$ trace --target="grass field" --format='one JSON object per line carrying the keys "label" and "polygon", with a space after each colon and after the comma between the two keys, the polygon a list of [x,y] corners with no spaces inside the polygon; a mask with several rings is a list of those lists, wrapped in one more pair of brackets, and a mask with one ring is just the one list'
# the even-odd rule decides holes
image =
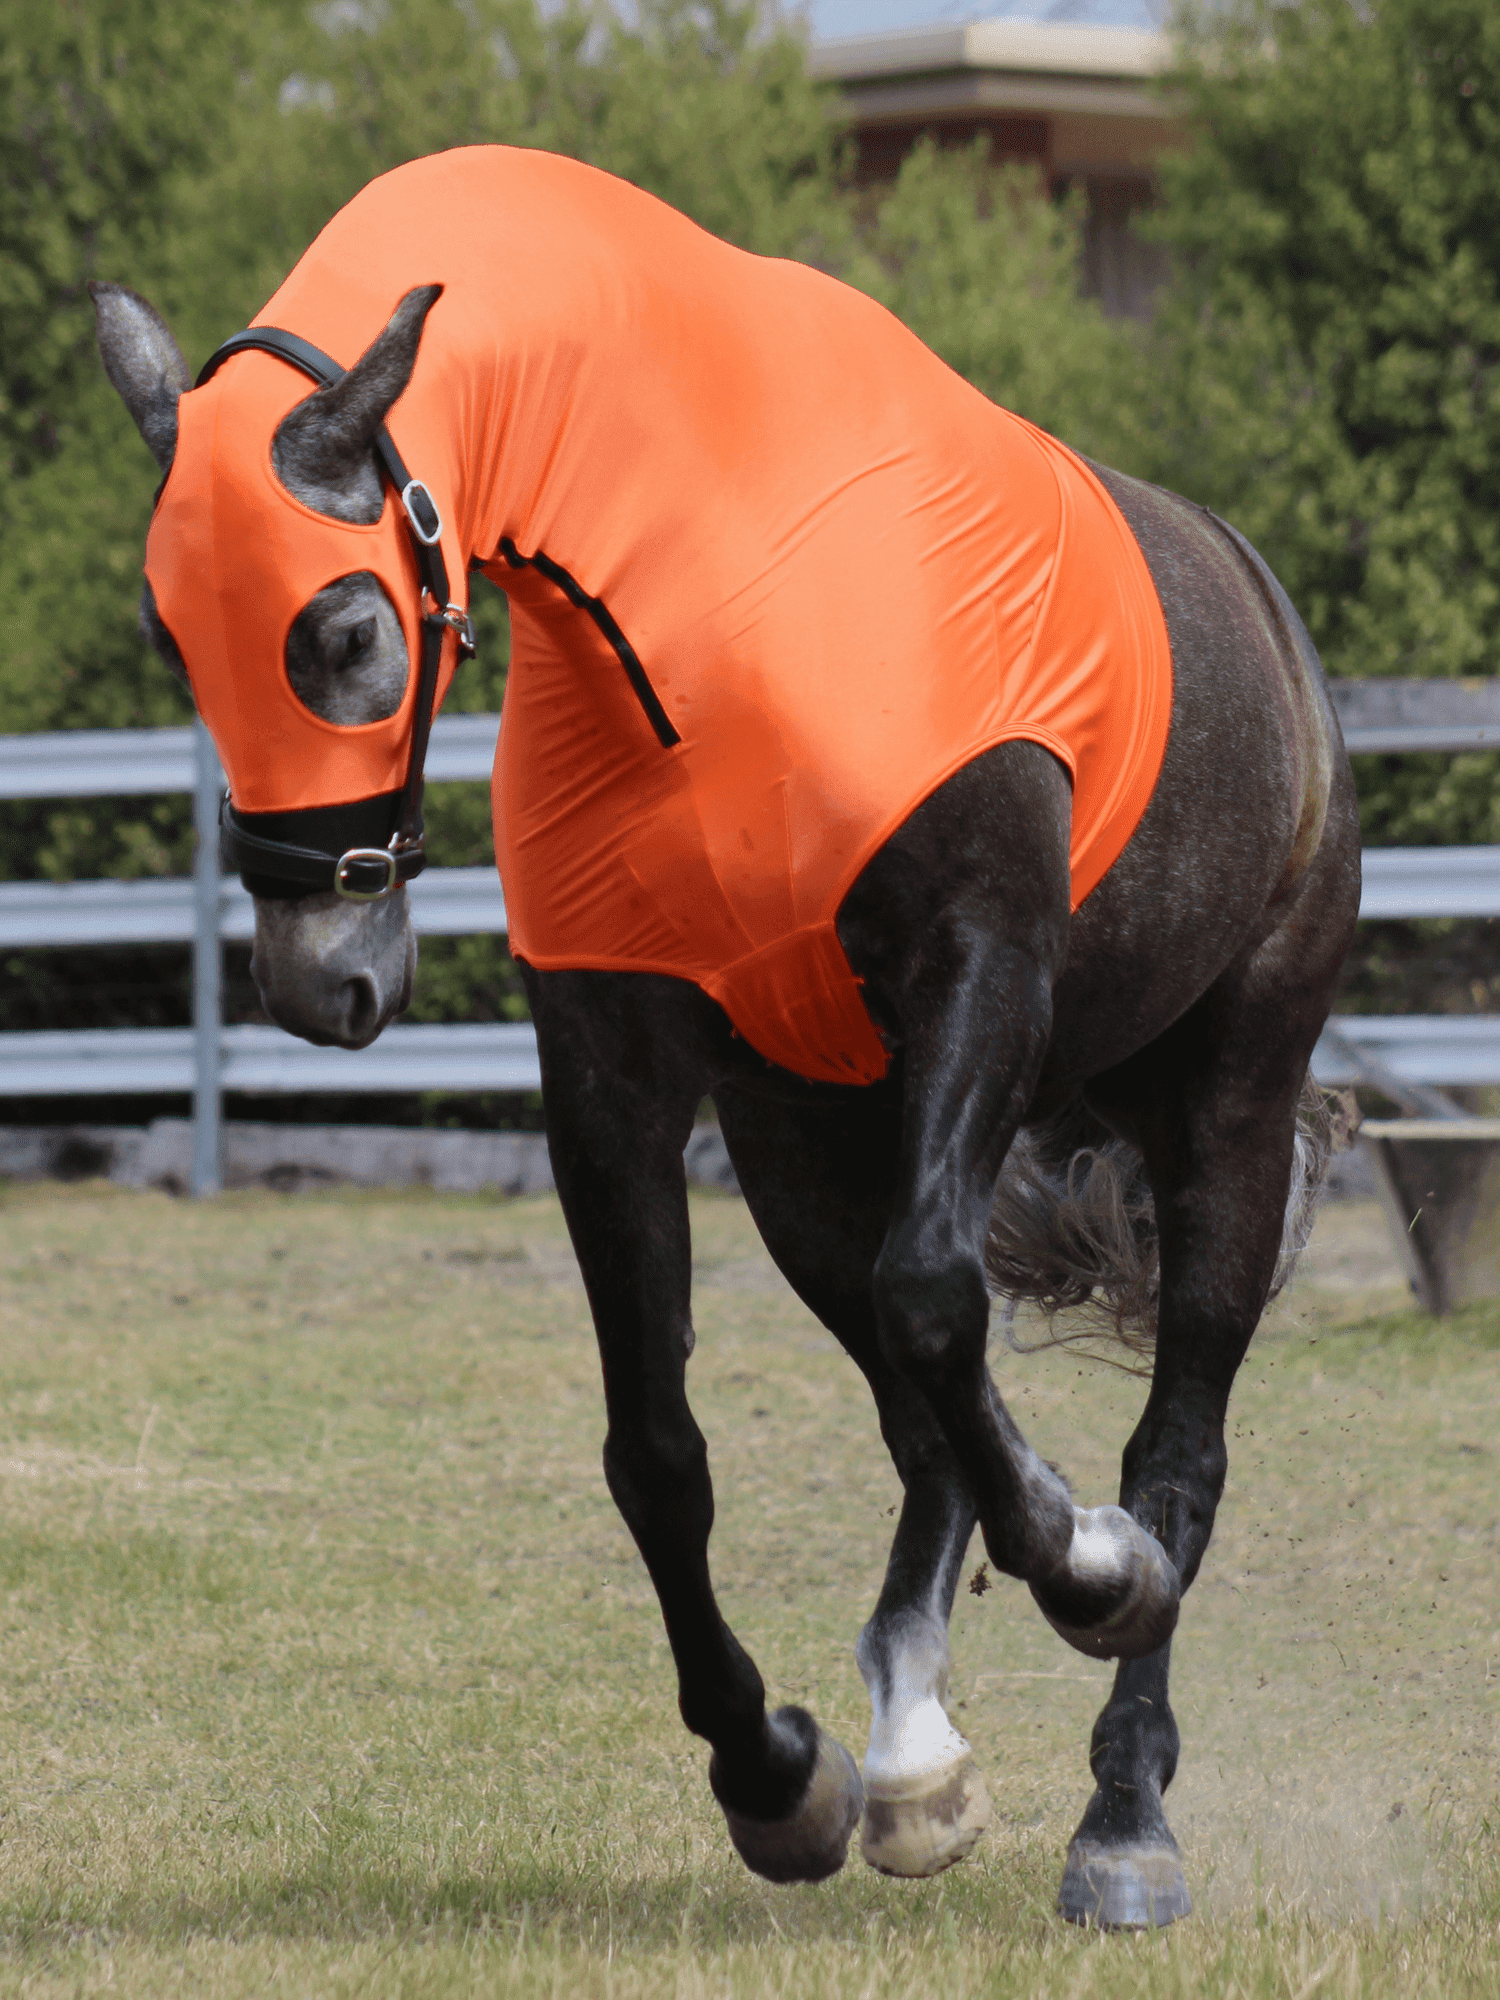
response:
{"label": "grass field", "polygon": [[[899,1995],[1493,1995],[1500,1987],[1496,1694],[1500,1673],[1500,1311],[1475,1309],[1438,1328],[1409,1316],[1373,1210],[1328,1208],[1299,1288],[1263,1328],[1235,1396],[1231,1478],[1213,1548],[1183,1614],[1174,1688],[1185,1753],[1169,1802],[1199,1914],[1164,1936],[1090,1938],[1051,1915],[1064,1847],[1089,1789],[1085,1749],[1109,1673],[1061,1647],[1016,1585],[960,1596],[955,1622],[955,1711],[988,1773],[997,1819],[970,1863],[931,1884],[895,1884],[855,1864],[820,1889],[773,1890],[734,1860],[706,1785],[706,1749],[683,1733],[653,1597],[599,1473],[602,1415],[587,1309],[555,1204],[424,1197],[229,1197],[205,1206],[87,1187],[6,1190],[0,1200],[4,1365],[0,1380],[0,1994],[253,1995]],[[877,1589],[897,1491],[859,1378],[775,1277],[737,1201],[699,1200],[695,1403],[714,1452],[720,1597],[778,1699],[803,1699],[860,1754],[866,1715],[851,1644]],[[1143,1384],[1068,1353],[1000,1354],[995,1366],[1023,1424],[1090,1502],[1110,1495]]]}

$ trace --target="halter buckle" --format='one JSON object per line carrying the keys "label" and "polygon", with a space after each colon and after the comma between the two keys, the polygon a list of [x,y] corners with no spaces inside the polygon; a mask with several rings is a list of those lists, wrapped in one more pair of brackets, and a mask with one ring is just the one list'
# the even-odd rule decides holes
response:
{"label": "halter buckle", "polygon": [[[398,855],[390,849],[363,847],[348,850],[336,862],[334,872],[334,887],[337,894],[346,900],[361,903],[377,901],[391,893],[398,884]],[[384,878],[376,887],[360,886],[353,875],[354,869],[379,868]]]}
{"label": "halter buckle", "polygon": [[433,547],[439,543],[443,532],[443,523],[437,506],[424,482],[412,477],[401,490],[399,497],[413,533],[424,546]]}

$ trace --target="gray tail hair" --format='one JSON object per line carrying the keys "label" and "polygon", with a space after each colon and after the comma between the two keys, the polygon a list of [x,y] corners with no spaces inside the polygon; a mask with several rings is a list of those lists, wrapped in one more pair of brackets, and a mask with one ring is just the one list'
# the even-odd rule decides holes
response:
{"label": "gray tail hair", "polygon": [[[1004,1322],[1011,1345],[1025,1352],[1013,1331],[1014,1307],[1024,1299],[1040,1307],[1050,1325],[1035,1346],[1117,1339],[1139,1359],[1149,1355],[1155,1337],[1159,1291],[1158,1240],[1153,1202],[1140,1153],[1077,1105],[1047,1124],[1018,1134],[1002,1169],[988,1230],[986,1265],[990,1289],[1006,1303]],[[1286,1285],[1310,1234],[1331,1151],[1350,1141],[1348,1112],[1339,1100],[1332,1100],[1308,1076],[1299,1101],[1292,1172],[1279,1255],[1267,1303]],[[1057,1326],[1056,1316],[1067,1309],[1073,1315],[1066,1329]]]}

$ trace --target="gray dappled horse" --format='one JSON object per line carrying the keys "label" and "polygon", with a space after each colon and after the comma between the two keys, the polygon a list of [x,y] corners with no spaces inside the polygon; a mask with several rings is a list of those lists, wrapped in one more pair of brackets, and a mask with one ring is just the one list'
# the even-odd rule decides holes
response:
{"label": "gray dappled horse", "polygon": [[[765,1062],[696,985],[653,974],[522,968],[538,1033],[551,1159],[598,1329],[608,1413],[605,1475],[656,1585],[679,1676],[683,1720],[713,1746],[710,1780],[742,1857],[772,1881],[817,1880],[838,1868],[862,1811],[865,1858],[891,1874],[928,1875],[965,1855],[986,1821],[985,1791],[945,1710],[950,1606],[976,1520],[995,1568],[1024,1582],[1056,1631],[1087,1655],[1121,1661],[1090,1747],[1095,1788],[1067,1857],[1059,1907],[1075,1921],[1164,1924],[1190,1908],[1180,1858],[1162,1808],[1180,1745],[1167,1694],[1171,1631],[1208,1542],[1226,1471],[1224,1421],[1231,1385],[1280,1268],[1287,1214],[1302,1212],[1298,1101],[1358,909],[1358,832],[1351,778],[1310,639],[1278,583],[1240,535],[1194,504],[1099,468],[1153,575],[1171,640],[1174,687],[1169,744],[1150,804],[1118,862],[1070,915],[1068,776],[1043,747],[1011,740],[963,767],[913,812],[867,865],[841,905],[837,934],[896,1056],[885,1079],[861,1088],[809,1084]],[[874,1712],[864,1771],[797,1706],[767,1711],[760,1675],[717,1611],[707,1561],[713,1502],[705,1447],[686,1400],[690,1262],[683,1152],[697,1106],[711,1093],[750,1212],[782,1273],[865,1372],[905,1495],[883,1590],[856,1649]],[[1155,1323],[1154,1373],[1143,1416],[1125,1449],[1119,1506],[1084,1510],[1016,1428],[987,1370],[987,1257],[998,1290],[1074,1302],[1098,1284]],[[331,892],[257,897],[254,973],[269,1014],[311,1040],[362,1047],[407,1003],[416,953],[403,889],[366,902]],[[435,288],[417,288],[343,379],[307,393],[276,432],[275,474],[297,501],[341,522],[379,517],[381,425],[412,376]],[[338,724],[394,714],[412,669],[400,620],[373,576],[352,574],[316,593],[289,632],[285,672],[308,710]],[[164,474],[172,464],[188,370],[160,317],[133,292],[94,287],[105,366]],[[142,625],[170,666],[183,663],[147,588]],[[1111,1207],[1126,1218],[1120,1243],[1101,1246],[1094,1222]],[[1120,1200],[1122,1160],[1148,1183],[1150,1200]]]}

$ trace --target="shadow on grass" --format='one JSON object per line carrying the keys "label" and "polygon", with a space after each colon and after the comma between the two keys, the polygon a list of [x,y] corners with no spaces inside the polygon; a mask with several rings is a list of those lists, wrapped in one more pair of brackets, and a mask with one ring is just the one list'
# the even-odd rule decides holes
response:
{"label": "shadow on grass", "polygon": [[[777,1890],[717,1861],[701,1872],[633,1873],[592,1861],[496,1856],[493,1866],[421,1870],[388,1866],[369,1854],[330,1855],[279,1875],[245,1871],[198,1892],[98,1892],[82,1881],[55,1897],[39,1894],[0,1905],[0,1953],[19,1955],[88,1943],[97,1948],[127,1944],[171,1952],[199,1942],[345,1947],[375,1941],[446,1943],[492,1940],[520,1953],[535,1945],[573,1958],[705,1954],[757,1948],[826,1947],[850,1951],[974,1946],[1007,1959],[1100,1941],[1074,1931],[1055,1915],[1056,1856],[1046,1841],[1020,1839],[931,1883],[893,1883],[854,1864],[832,1883]],[[1345,1920],[1334,1928],[1379,1952],[1434,1925],[1456,1937],[1492,1938],[1500,1911],[1500,1834],[1483,1818],[1467,1841],[1448,1908],[1414,1917]],[[1172,1933],[1197,1956],[1308,1926],[1307,1911],[1264,1906],[1229,1925],[1202,1915]]]}
{"label": "shadow on grass", "polygon": [[787,1889],[758,1882],[731,1861],[652,1875],[544,1859],[497,1856],[492,1867],[453,1867],[424,1872],[351,1855],[306,1863],[281,1875],[244,1870],[210,1887],[122,1886],[110,1893],[81,1880],[54,1894],[41,1891],[0,1901],[0,1950],[25,1951],[89,1937],[176,1947],[195,1939],[350,1942],[375,1936],[546,1938],[555,1947],[601,1953],[706,1950],[789,1942],[858,1946],[876,1935],[889,1940],[1039,1938],[1055,1930],[1056,1856],[1040,1841],[929,1882],[896,1883],[862,1868],[857,1859],[833,1882]]}

